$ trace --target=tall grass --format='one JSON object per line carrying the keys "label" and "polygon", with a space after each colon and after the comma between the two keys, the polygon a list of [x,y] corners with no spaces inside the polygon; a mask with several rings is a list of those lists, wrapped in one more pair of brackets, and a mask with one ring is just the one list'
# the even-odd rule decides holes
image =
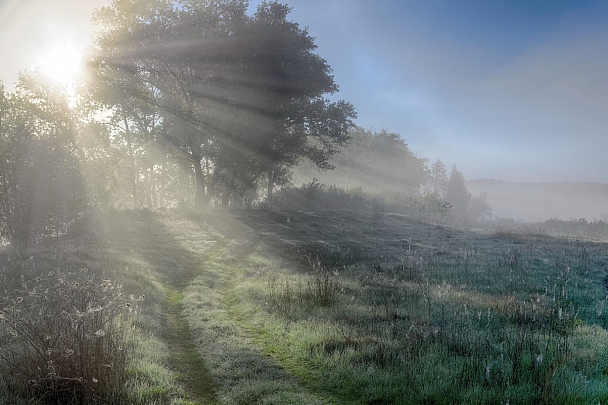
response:
{"label": "tall grass", "polygon": [[190,402],[191,393],[182,377],[183,365],[175,354],[172,324],[166,321],[167,300],[173,289],[167,284],[191,271],[191,261],[180,244],[172,240],[167,227],[179,228],[183,223],[183,215],[167,215],[163,218],[148,211],[112,212],[100,219],[92,238],[79,232],[70,234],[70,239],[51,241],[27,252],[6,250],[0,252],[0,274],[2,321],[0,335],[0,404],[89,403],[123,404],[185,404]]}
{"label": "tall grass", "polygon": [[5,384],[24,398],[37,398],[45,403],[92,403],[100,399],[120,402],[124,394],[123,387],[127,378],[127,368],[133,352],[132,327],[129,317],[136,311],[137,303],[123,295],[119,286],[114,285],[109,279],[97,280],[94,275],[84,269],[78,273],[50,272],[31,278],[21,276],[17,287],[1,298],[0,311],[0,363],[4,371]]}

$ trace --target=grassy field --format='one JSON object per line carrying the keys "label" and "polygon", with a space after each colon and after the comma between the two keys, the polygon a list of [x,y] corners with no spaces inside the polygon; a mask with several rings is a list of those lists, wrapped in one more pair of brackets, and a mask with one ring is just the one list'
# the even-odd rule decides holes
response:
{"label": "grassy field", "polygon": [[[27,348],[6,326],[0,333],[0,352],[18,359],[4,364],[0,404],[53,403],[53,398],[90,398],[85,403],[180,404],[443,404],[608,403],[608,317],[607,313],[608,253],[603,243],[561,239],[530,233],[465,230],[423,223],[395,214],[332,212],[319,213],[242,210],[201,213],[167,212],[115,212],[96,224],[88,236],[53,242],[25,254],[6,252],[0,255],[5,308],[26,308],[18,298],[28,303],[29,313],[52,313],[38,308],[50,305],[37,293],[24,295],[24,285],[31,289],[38,277],[53,283],[59,272],[79,298],[85,285],[99,292],[102,311],[63,294],[82,319],[91,319],[77,328],[67,321],[64,331],[50,329],[49,314],[33,325],[43,343]],[[68,366],[74,339],[46,337],[52,335],[67,336],[79,331],[82,348],[76,351],[87,367]],[[33,377],[25,372],[32,357],[45,367]],[[119,356],[121,362],[100,361],[101,356]],[[103,332],[112,330],[113,341]],[[97,377],[103,370],[106,380]]]}

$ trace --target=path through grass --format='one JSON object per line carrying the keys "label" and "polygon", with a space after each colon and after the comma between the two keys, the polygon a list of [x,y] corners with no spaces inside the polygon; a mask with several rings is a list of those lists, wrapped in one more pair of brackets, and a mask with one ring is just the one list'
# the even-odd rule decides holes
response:
{"label": "path through grass", "polygon": [[234,293],[236,284],[243,281],[243,271],[250,267],[259,243],[250,228],[235,220],[228,211],[200,214],[186,213],[156,214],[148,213],[140,220],[132,218],[114,223],[112,240],[124,249],[132,250],[153,267],[155,276],[163,285],[162,336],[171,354],[170,368],[176,371],[177,379],[183,386],[191,404],[221,403],[250,405],[258,403],[287,404],[315,404],[330,403],[311,392],[280,365],[266,356],[253,342],[251,331],[244,329],[245,325],[234,310]]}
{"label": "path through grass", "polygon": [[[479,233],[426,224],[391,215],[374,219],[350,213],[227,211],[200,213],[136,211],[111,213],[101,240],[68,241],[20,259],[0,263],[13,269],[16,275],[59,268],[73,272],[84,267],[122,283],[125,294],[146,295],[136,325],[136,358],[129,372],[129,403],[150,405],[239,404],[275,404],[520,403],[608,403],[608,300],[608,256],[604,245],[554,239],[543,236]],[[0,395],[0,403],[12,403]]]}
{"label": "path through grass", "polygon": [[177,371],[178,380],[185,386],[193,405],[216,403],[214,388],[212,377],[204,361],[194,342],[188,321],[183,314],[183,292],[176,290],[171,290],[169,294],[163,315],[164,336],[163,337],[168,344],[169,350],[172,355],[172,368]]}

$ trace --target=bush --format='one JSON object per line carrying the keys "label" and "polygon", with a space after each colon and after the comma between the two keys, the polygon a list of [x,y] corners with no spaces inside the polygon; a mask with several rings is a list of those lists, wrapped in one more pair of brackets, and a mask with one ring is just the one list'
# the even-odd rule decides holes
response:
{"label": "bush", "polygon": [[102,400],[120,402],[132,347],[132,330],[129,326],[129,315],[134,313],[136,300],[128,299],[120,292],[120,288],[107,279],[97,281],[85,268],[79,274],[50,272],[43,276],[28,281],[22,275],[19,288],[1,298],[0,317],[0,365],[5,368],[6,385],[14,389],[15,393],[26,398],[35,398],[44,403],[92,403]]}
{"label": "bush", "polygon": [[409,217],[430,221],[445,222],[450,218],[451,205],[432,194],[426,195],[402,193],[388,191],[376,192],[367,192],[360,188],[348,189],[320,184],[316,178],[300,187],[285,188],[277,192],[272,199],[272,203],[265,201],[260,203],[256,206],[261,209],[320,211],[356,211],[371,212],[374,219],[381,219],[385,213],[396,213],[405,215]]}

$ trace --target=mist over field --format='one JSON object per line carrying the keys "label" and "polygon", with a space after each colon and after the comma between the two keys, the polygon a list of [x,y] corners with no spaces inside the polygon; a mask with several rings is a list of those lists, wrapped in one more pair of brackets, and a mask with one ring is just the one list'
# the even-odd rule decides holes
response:
{"label": "mist over field", "polygon": [[589,221],[600,220],[604,222],[608,222],[608,185],[599,183],[572,183],[565,182],[543,183],[519,183],[494,180],[474,180],[467,182],[467,187],[472,194],[487,193],[487,203],[493,208],[493,212],[496,216],[513,219],[524,222],[541,222],[548,219],[556,218],[562,220],[579,219],[583,218]]}
{"label": "mist over field", "polygon": [[336,404],[608,404],[608,180],[606,173],[608,82],[608,3],[601,1],[497,1],[231,0],[7,0],[0,2],[0,184],[0,405],[102,404],[163,405]]}

